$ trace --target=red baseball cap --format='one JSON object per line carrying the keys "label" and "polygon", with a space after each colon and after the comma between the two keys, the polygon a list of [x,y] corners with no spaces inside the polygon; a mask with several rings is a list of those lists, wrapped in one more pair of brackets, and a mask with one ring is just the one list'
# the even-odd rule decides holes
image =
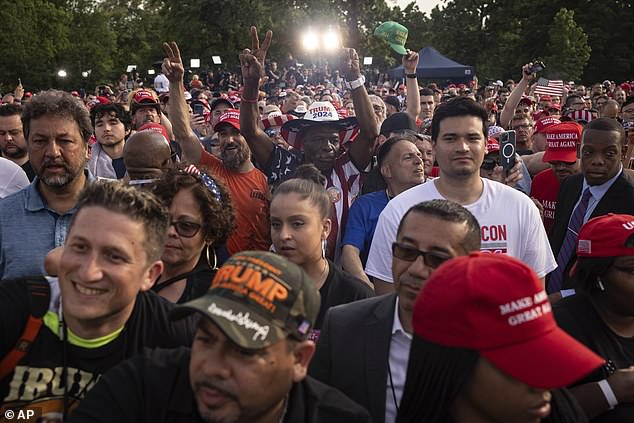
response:
{"label": "red baseball cap", "polygon": [[495,152],[499,152],[500,148],[499,143],[495,138],[489,137],[488,136],[486,143],[486,154],[494,153]]}
{"label": "red baseball cap", "polygon": [[548,127],[544,132],[547,142],[547,147],[542,159],[543,162],[547,162],[558,161],[571,163],[577,161],[577,145],[581,140],[581,136],[583,129],[580,125],[574,122],[563,122]]}
{"label": "red baseball cap", "polygon": [[240,111],[237,109],[227,109],[220,117],[214,128],[213,128],[215,132],[218,132],[220,128],[223,124],[228,124],[232,126],[240,132]]}
{"label": "red baseball cap", "polygon": [[558,119],[553,117],[547,116],[536,121],[534,126],[534,130],[533,132],[534,134],[543,133],[545,129],[549,127],[550,126],[561,123],[562,122]]}
{"label": "red baseball cap", "polygon": [[524,263],[507,255],[477,252],[450,260],[439,267],[426,282],[415,303],[413,314],[413,325],[415,334],[430,342],[450,347],[475,350],[503,372],[532,387],[549,389],[566,386],[585,376],[603,364],[604,360],[558,327],[552,314],[547,294],[535,273]]}
{"label": "red baseball cap", "polygon": [[609,214],[593,218],[586,223],[581,229],[578,237],[577,256],[582,257],[607,257],[630,256],[634,255],[634,247],[626,247],[626,241],[634,235],[634,216],[630,215],[617,214],[609,213]]}
{"label": "red baseball cap", "polygon": [[138,129],[138,132],[150,131],[159,133],[160,134],[164,137],[165,141],[168,145],[170,144],[169,139],[170,138],[166,128],[162,125],[157,123],[147,123],[143,125]]}

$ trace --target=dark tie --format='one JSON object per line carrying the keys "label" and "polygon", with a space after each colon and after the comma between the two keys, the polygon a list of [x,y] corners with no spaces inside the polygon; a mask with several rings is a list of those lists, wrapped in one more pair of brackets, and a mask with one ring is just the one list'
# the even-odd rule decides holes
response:
{"label": "dark tie", "polygon": [[586,213],[591,194],[589,188],[585,188],[580,201],[574,210],[571,216],[566,233],[556,260],[558,266],[551,274],[547,290],[549,294],[561,290],[564,278],[564,273],[569,261],[575,250],[579,231],[583,223],[583,220]]}

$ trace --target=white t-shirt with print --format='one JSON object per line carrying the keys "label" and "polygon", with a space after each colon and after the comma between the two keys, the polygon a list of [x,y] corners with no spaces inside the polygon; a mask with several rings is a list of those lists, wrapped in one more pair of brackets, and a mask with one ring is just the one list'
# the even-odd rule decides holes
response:
{"label": "white t-shirt with print", "polygon": [[[530,198],[518,191],[503,184],[483,178],[484,190],[477,202],[463,206],[475,216],[481,227],[481,252],[504,253],[519,259],[531,267],[540,279],[557,267],[546,233],[537,208]],[[430,181],[405,191],[390,201],[381,214],[376,227],[366,266],[366,273],[387,282],[393,282],[391,267],[392,263],[391,245],[396,239],[397,229],[403,215],[413,206],[424,201],[444,198],[437,190],[434,181]]]}

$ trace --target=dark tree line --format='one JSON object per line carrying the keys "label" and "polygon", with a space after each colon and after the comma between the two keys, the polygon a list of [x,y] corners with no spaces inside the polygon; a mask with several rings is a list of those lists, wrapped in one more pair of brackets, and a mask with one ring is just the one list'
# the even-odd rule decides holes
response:
{"label": "dark tree line", "polygon": [[[474,65],[479,79],[517,78],[522,64],[535,58],[545,60],[548,77],[590,82],[610,79],[621,81],[632,78],[634,44],[629,40],[634,24],[634,10],[631,1],[553,0],[446,0],[428,16],[412,4],[403,9],[389,7],[385,1],[347,0],[239,0],[232,2],[216,0],[11,0],[0,0],[0,21],[4,24],[0,42],[0,89],[12,89],[20,77],[27,90],[55,87],[69,88],[92,87],[100,83],[115,81],[129,64],[135,64],[142,75],[162,58],[161,41],[177,40],[185,58],[201,58],[202,69],[212,68],[211,55],[221,56],[225,68],[232,71],[237,67],[239,50],[249,46],[248,26],[255,25],[261,30],[274,29],[274,40],[269,56],[283,63],[289,51],[301,62],[316,61],[315,53],[310,57],[301,46],[302,34],[310,28],[314,29],[331,27],[340,31],[345,44],[357,48],[361,55],[374,57],[373,65],[386,69],[399,63],[388,47],[372,37],[373,29],[384,20],[395,20],[409,28],[408,49],[417,50],[430,44],[442,53],[461,63]],[[69,76],[63,80],[56,75],[58,69],[65,69]],[[319,58],[328,61],[328,54],[322,53]],[[88,78],[80,75],[89,71]]]}

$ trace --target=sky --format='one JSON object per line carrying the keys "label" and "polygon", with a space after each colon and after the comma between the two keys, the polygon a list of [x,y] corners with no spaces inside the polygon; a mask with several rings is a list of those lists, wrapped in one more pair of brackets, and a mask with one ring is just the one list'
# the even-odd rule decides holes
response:
{"label": "sky", "polygon": [[[416,0],[416,3],[421,11],[426,12],[429,16],[429,12],[437,5],[441,3],[441,0]],[[389,4],[396,4],[403,8],[409,4],[413,0],[385,0]]]}

